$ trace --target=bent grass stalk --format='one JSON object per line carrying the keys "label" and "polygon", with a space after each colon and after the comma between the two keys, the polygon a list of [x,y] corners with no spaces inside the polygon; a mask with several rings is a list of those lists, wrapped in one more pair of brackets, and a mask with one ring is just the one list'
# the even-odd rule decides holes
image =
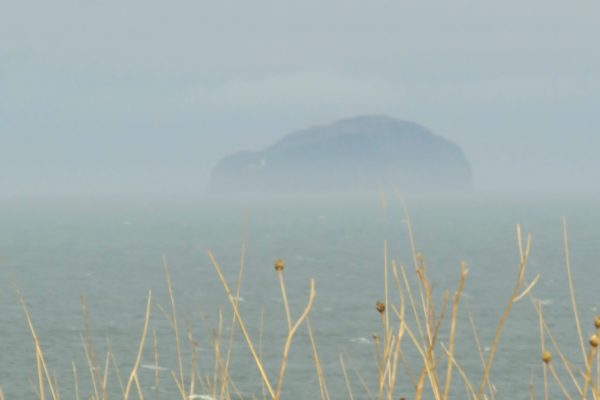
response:
{"label": "bent grass stalk", "polygon": [[276,389],[276,399],[280,398],[281,391],[286,369],[290,346],[291,346],[293,338],[295,334],[301,325],[307,317],[313,305],[315,296],[315,283],[314,279],[310,279],[310,288],[309,299],[307,304],[302,314],[296,321],[289,332],[286,339],[283,352],[279,375],[278,377]]}

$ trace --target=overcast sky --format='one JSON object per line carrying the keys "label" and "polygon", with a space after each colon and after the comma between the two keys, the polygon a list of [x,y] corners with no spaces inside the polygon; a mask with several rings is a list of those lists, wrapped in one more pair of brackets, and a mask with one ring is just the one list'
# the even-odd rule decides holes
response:
{"label": "overcast sky", "polygon": [[293,130],[361,114],[383,114],[414,121],[461,145],[472,165],[477,186],[485,190],[560,189],[596,190],[600,189],[600,47],[600,1],[355,1],[217,1],[48,1],[2,0],[0,7],[0,194],[152,192],[202,192],[212,166],[222,156],[243,149],[260,149]]}

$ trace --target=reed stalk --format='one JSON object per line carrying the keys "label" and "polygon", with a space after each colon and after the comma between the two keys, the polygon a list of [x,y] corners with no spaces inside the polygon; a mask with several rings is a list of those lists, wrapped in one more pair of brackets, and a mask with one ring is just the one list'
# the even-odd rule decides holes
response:
{"label": "reed stalk", "polygon": [[[525,250],[519,266],[518,275],[510,298],[498,323],[493,341],[486,362],[482,379],[478,389],[477,400],[481,400],[483,397],[487,378],[490,372],[499,341],[502,330],[518,295],[523,282],[524,275],[531,248],[531,235],[528,235]],[[520,225],[517,228],[517,234],[520,239],[521,233]],[[519,238],[519,242],[521,247],[521,241]]]}
{"label": "reed stalk", "polygon": [[147,333],[150,316],[151,306],[152,292],[148,291],[148,296],[145,315],[144,324],[136,358],[129,379],[125,388],[124,400],[127,400],[129,397],[131,386],[134,379],[138,390],[140,396],[141,392],[137,378],[137,371],[142,358],[142,354]]}

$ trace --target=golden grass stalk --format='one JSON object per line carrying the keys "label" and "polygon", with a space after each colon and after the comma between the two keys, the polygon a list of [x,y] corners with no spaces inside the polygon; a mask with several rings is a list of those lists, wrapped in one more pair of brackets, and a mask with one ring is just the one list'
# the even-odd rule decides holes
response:
{"label": "golden grass stalk", "polygon": [[[401,316],[399,312],[393,304],[392,308],[400,320],[413,343],[416,349],[419,353],[424,363],[423,372],[422,376],[427,376],[428,379],[433,391],[434,397],[437,400],[439,400],[440,396],[437,384],[433,376],[433,365],[431,365],[431,361],[429,356],[412,331],[408,325],[403,321]],[[416,389],[415,399],[420,399],[422,395],[423,385],[424,387],[424,380],[420,379]]]}
{"label": "golden grass stalk", "polygon": [[[388,274],[388,244],[387,239],[384,242],[384,299],[386,305],[389,304]],[[390,335],[389,328],[389,310],[384,310],[384,313],[382,313],[384,329],[384,344],[386,348],[389,346]]]}
{"label": "golden grass stalk", "polygon": [[446,377],[443,398],[444,400],[448,399],[452,376],[452,367],[454,363],[452,362],[454,351],[455,330],[457,317],[459,300],[462,292],[468,271],[465,264],[461,262],[461,273],[459,283],[454,298],[452,306],[452,311],[449,342],[448,351],[449,355],[448,360]]}
{"label": "golden grass stalk", "polygon": [[96,373],[95,375],[93,364],[89,353],[89,349],[83,336],[81,333],[80,338],[84,351],[87,363],[91,381],[94,393],[94,399],[98,400],[99,398],[96,377]]}
{"label": "golden grass stalk", "polygon": [[[404,324],[400,323],[398,328],[398,332],[396,336],[393,336],[395,346],[393,350],[391,360],[388,359],[388,368],[390,371],[390,378],[388,389],[388,400],[391,400],[394,392],[396,381],[398,365],[398,360],[402,354],[401,346],[402,340],[404,336],[405,330]],[[402,319],[404,316],[404,301],[401,291],[400,294],[400,311],[399,313]],[[391,361],[391,365],[389,364]]]}
{"label": "golden grass stalk", "polygon": [[548,366],[551,361],[551,357],[550,352],[547,351],[545,345],[543,325],[543,320],[542,307],[540,302],[538,300],[537,306],[539,318],[540,342],[541,351],[543,364],[542,363],[543,371],[544,397],[545,400],[548,400],[548,383],[547,374]]}
{"label": "golden grass stalk", "polygon": [[105,361],[103,377],[103,387],[106,388],[108,383],[108,374],[110,359],[110,354],[111,353],[107,352],[105,357]]}
{"label": "golden grass stalk", "polygon": [[421,343],[425,343],[423,330],[420,318],[420,314],[417,311],[416,305],[409,282],[408,281],[407,275],[404,267],[401,264],[400,269],[404,284],[411,308],[416,322],[420,340],[421,340]]}
{"label": "golden grass stalk", "polygon": [[213,348],[215,356],[214,361],[213,372],[213,376],[211,386],[212,390],[212,397],[216,398],[217,389],[219,376],[219,369],[223,375],[223,363],[221,355],[221,344],[222,328],[223,320],[222,311],[223,310],[219,309],[218,318],[218,324],[213,336]]}
{"label": "golden grass stalk", "polygon": [[[528,235],[524,254],[522,255],[519,267],[518,275],[511,296],[497,325],[496,331],[484,369],[483,376],[479,388],[477,396],[477,400],[481,400],[483,397],[487,378],[490,372],[499,341],[502,330],[518,295],[523,282],[524,275],[531,247],[531,235]],[[521,246],[521,230],[519,225],[517,231],[519,246]]]}
{"label": "golden grass stalk", "polygon": [[54,388],[55,386],[56,390],[57,399],[60,400],[60,387],[55,371],[53,374]]}
{"label": "golden grass stalk", "polygon": [[[582,397],[581,395],[582,400],[585,400],[587,395],[587,391],[591,383],[591,368],[592,362],[595,356],[597,345],[595,346],[591,345],[587,356],[583,387],[582,392]],[[592,394],[595,400],[596,398],[595,392],[592,389]]]}
{"label": "golden grass stalk", "polygon": [[346,357],[345,357],[349,362],[352,369],[359,382],[363,388],[370,400],[374,399],[373,395],[364,379],[362,375],[359,371],[350,354],[346,353]]}
{"label": "golden grass stalk", "polygon": [[[394,279],[398,293],[399,298],[400,310],[398,314],[400,319],[400,321],[404,321],[405,315],[405,303],[404,292],[402,288],[402,283],[400,279],[396,262],[392,260],[392,270]],[[414,373],[404,353],[401,349],[401,340],[398,344],[398,346],[395,363],[395,369],[393,375],[395,379],[397,374],[397,370],[398,358],[399,357],[407,374],[409,379],[414,387],[417,388],[417,382],[414,376]],[[404,333],[404,325],[400,323],[398,336],[401,338]]]}
{"label": "golden grass stalk", "polygon": [[186,335],[189,343],[192,350],[192,354],[190,362],[190,382],[188,391],[189,395],[193,397],[195,393],[195,385],[198,355],[197,354],[197,344],[193,337],[192,330],[190,324],[186,322],[185,324],[186,330]]}
{"label": "golden grass stalk", "polygon": [[[259,328],[259,358],[262,359],[263,353],[263,344],[264,322],[264,306],[261,310]],[[261,380],[261,387],[263,398],[263,400],[266,400],[266,390],[265,385],[263,380]]]}
{"label": "golden grass stalk", "polygon": [[139,387],[139,383],[137,379],[137,371],[142,358],[142,354],[147,333],[150,315],[151,307],[152,292],[148,291],[148,296],[145,317],[144,321],[144,325],[141,337],[136,358],[129,379],[125,388],[124,396],[124,400],[128,400],[132,382],[133,384],[134,379],[140,396],[142,395]]}
{"label": "golden grass stalk", "polygon": [[553,349],[559,357],[562,363],[563,367],[569,376],[573,384],[576,388],[578,393],[580,394],[582,393],[582,389],[577,380],[574,373],[572,365],[561,350],[559,345],[544,319],[544,318],[539,316],[539,310],[537,306],[537,301],[529,293],[529,297],[533,305],[535,310],[543,325],[545,335],[547,335],[553,345]]}
{"label": "golden grass stalk", "polygon": [[[93,345],[93,341],[90,324],[89,311],[84,295],[80,295],[80,300],[84,322],[84,335],[85,339],[84,344],[86,348],[86,354],[89,359],[90,368],[93,376],[94,386],[96,390],[96,383],[99,383],[103,400],[108,398],[105,384],[105,380],[100,370],[96,353]],[[96,391],[96,398],[98,395]]]}
{"label": "golden grass stalk", "polygon": [[159,362],[159,358],[158,343],[156,330],[154,327],[152,331],[153,335],[153,357],[155,373],[155,390],[158,394],[160,391],[160,379]]}
{"label": "golden grass stalk", "polygon": [[116,359],[114,353],[112,349],[112,345],[110,339],[107,338],[107,345],[108,353],[110,354],[111,362],[119,384],[120,390],[123,396],[125,392],[125,388]]}
{"label": "golden grass stalk", "polygon": [[[229,367],[232,353],[234,333],[235,333],[236,319],[234,315],[231,321],[229,339],[228,337],[227,351],[225,363],[225,367],[223,369],[220,398],[224,398],[229,397],[228,391],[229,373]],[[242,241],[240,248],[240,258],[239,263],[240,267],[236,284],[236,302],[239,301],[241,293],[241,285],[244,273],[247,235],[247,229],[248,225],[247,212],[244,212],[244,217]]]}
{"label": "golden grass stalk", "polygon": [[455,366],[462,378],[468,393],[470,399],[475,399],[476,396],[473,387],[464,370],[458,363],[455,358],[452,352],[448,349],[442,344],[441,345],[447,356],[450,362]]}
{"label": "golden grass stalk", "polygon": [[571,400],[572,398],[571,396],[566,389],[555,369],[554,365],[551,363],[548,364],[548,369],[549,369],[554,379],[557,383],[565,399]]}
{"label": "golden grass stalk", "polygon": [[579,318],[579,314],[577,306],[574,287],[572,279],[572,275],[570,257],[568,237],[567,230],[567,221],[565,216],[562,220],[563,230],[563,241],[564,247],[565,263],[567,274],[570,297],[578,336],[583,359],[584,363],[586,363],[586,369],[587,367],[587,360],[585,348],[584,344],[584,340]]}
{"label": "golden grass stalk", "polygon": [[314,279],[310,279],[310,289],[308,302],[300,316],[293,325],[286,338],[284,346],[280,368],[276,387],[275,398],[279,399],[285,375],[290,346],[291,346],[294,335],[307,317],[313,305],[315,296],[315,283]]}
{"label": "golden grass stalk", "polygon": [[341,366],[343,373],[344,379],[350,400],[354,400],[354,398],[351,385],[348,377],[347,370],[345,366],[343,355],[340,352],[339,357]]}
{"label": "golden grass stalk", "polygon": [[311,345],[315,367],[318,380],[321,398],[323,400],[329,400],[329,395],[326,384],[325,380],[324,375],[320,361],[314,337],[311,324],[309,318],[306,319],[307,328]]}
{"label": "golden grass stalk", "polygon": [[42,373],[42,369],[41,358],[38,350],[36,346],[36,368],[38,377],[39,391],[39,396],[41,400],[45,400],[45,387],[43,378]]}
{"label": "golden grass stalk", "polygon": [[175,338],[177,359],[179,371],[179,383],[178,388],[182,389],[181,394],[183,400],[187,400],[188,397],[186,393],[184,379],[183,359],[181,349],[179,330],[177,319],[176,306],[173,291],[173,287],[169,272],[169,268],[166,256],[163,254],[163,268],[168,291],[171,308],[171,315],[170,319],[172,323],[172,327],[174,331]]}
{"label": "golden grass stalk", "polygon": [[38,382],[40,390],[39,394],[40,400],[45,400],[45,391],[44,376],[47,383],[53,400],[58,400],[55,388],[48,370],[43,352],[40,345],[39,339],[34,328],[28,308],[20,291],[16,284],[12,282],[13,287],[18,297],[24,312],[30,332],[33,338],[36,355],[36,361],[38,376]]}
{"label": "golden grass stalk", "polygon": [[276,399],[275,393],[264,369],[262,362],[255,351],[254,346],[247,331],[245,324],[239,312],[237,303],[233,298],[232,293],[223,275],[220,267],[212,252],[208,249],[208,254],[212,264],[215,269],[228,297],[237,320],[256,365],[259,371],[261,377],[272,399]]}
{"label": "golden grass stalk", "polygon": [[72,360],[72,366],[74,381],[74,386],[75,400],[79,400],[80,399],[79,386],[79,382],[77,373],[77,369],[75,364]]}
{"label": "golden grass stalk", "polygon": [[[468,310],[468,316],[472,332],[478,352],[482,366],[482,368],[485,368],[485,360],[484,355],[476,325],[470,310]],[[491,399],[494,399],[494,395],[495,396],[492,384],[491,384],[489,375],[488,374],[487,384]]]}
{"label": "golden grass stalk", "polygon": [[292,318],[290,312],[287,295],[285,284],[283,276],[283,269],[276,269],[276,273],[280,286],[281,293],[285,311],[287,322],[288,333],[292,328]]}

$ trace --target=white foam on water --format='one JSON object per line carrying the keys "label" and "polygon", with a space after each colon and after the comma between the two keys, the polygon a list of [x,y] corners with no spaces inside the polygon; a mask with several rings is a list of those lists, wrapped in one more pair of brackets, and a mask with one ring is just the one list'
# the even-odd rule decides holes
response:
{"label": "white foam on water", "polygon": [[167,371],[168,369],[168,368],[151,364],[144,364],[140,366],[142,368],[150,370]]}
{"label": "white foam on water", "polygon": [[358,344],[371,344],[372,342],[371,340],[365,337],[357,337],[359,338],[354,338],[350,339],[350,342]]}

